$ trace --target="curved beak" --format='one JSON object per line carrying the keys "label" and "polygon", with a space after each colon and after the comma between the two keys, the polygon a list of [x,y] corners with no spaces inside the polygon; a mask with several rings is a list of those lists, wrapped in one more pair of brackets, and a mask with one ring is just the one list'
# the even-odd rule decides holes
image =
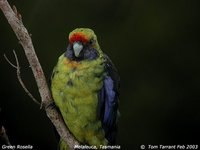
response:
{"label": "curved beak", "polygon": [[78,57],[79,57],[79,55],[81,51],[83,48],[83,46],[81,42],[74,42],[73,44],[73,48],[75,56]]}

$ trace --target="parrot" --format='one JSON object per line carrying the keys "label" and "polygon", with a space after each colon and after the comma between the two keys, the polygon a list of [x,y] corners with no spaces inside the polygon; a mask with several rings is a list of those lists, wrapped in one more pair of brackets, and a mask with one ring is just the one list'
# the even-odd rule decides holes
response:
{"label": "parrot", "polygon": [[[119,113],[119,86],[120,78],[117,70],[111,60],[101,49],[97,41],[97,37],[92,29],[88,28],[77,28],[69,33],[69,41],[65,52],[60,56],[51,76],[51,92],[55,105],[59,110],[67,127],[76,140],[82,144],[95,146],[98,148],[102,145],[112,145],[116,144],[117,128]],[[67,150],[68,148],[67,144],[60,138],[59,147],[60,150]]]}

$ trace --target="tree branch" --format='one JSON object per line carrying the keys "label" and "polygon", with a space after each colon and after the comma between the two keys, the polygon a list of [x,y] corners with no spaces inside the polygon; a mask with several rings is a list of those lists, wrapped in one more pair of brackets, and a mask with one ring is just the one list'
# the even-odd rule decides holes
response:
{"label": "tree branch", "polygon": [[3,125],[0,129],[0,136],[5,143],[10,146],[11,144],[8,137],[6,133],[6,131]]}
{"label": "tree branch", "polygon": [[24,90],[28,95],[36,104],[40,105],[40,104],[29,91],[26,87],[23,81],[22,82],[20,67],[18,58],[16,53],[13,49],[14,57],[15,55],[16,65],[15,65],[12,63],[11,62],[4,53],[4,57],[9,64],[16,69],[17,77],[19,82]]}
{"label": "tree branch", "polygon": [[5,16],[17,37],[24,50],[25,54],[27,58],[33,73],[38,87],[42,102],[42,103],[45,108],[47,115],[54,125],[62,139],[67,143],[70,148],[70,149],[74,149],[74,146],[79,144],[70,133],[65,124],[60,114],[56,109],[55,107],[51,107],[53,102],[50,91],[47,84],[42,68],[39,62],[34,49],[31,38],[27,30],[24,26],[22,22],[22,18],[17,11],[16,6],[13,12],[7,0],[0,0],[0,7]]}

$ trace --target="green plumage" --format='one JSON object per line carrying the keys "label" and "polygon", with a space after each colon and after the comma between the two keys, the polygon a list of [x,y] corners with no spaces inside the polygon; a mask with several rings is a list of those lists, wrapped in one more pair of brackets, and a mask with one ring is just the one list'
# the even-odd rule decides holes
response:
{"label": "green plumage", "polygon": [[[60,56],[57,64],[53,71],[51,87],[53,98],[57,107],[58,107],[61,113],[66,124],[70,131],[80,143],[99,146],[100,145],[107,145],[107,141],[105,138],[105,134],[101,122],[98,118],[97,115],[98,95],[98,91],[102,88],[103,84],[103,80],[105,73],[104,68],[105,68],[104,64],[104,60],[102,56],[102,52],[99,47],[97,41],[94,47],[98,50],[99,56],[97,59],[89,60],[76,61],[68,59],[64,54]],[[64,142],[61,142],[60,149],[68,149]],[[96,39],[96,36],[87,31],[85,34],[90,33],[87,35]]]}

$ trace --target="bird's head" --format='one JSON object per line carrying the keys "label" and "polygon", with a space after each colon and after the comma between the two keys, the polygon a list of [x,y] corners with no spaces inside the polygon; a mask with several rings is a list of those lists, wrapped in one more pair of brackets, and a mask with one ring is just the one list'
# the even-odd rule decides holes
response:
{"label": "bird's head", "polygon": [[99,54],[100,50],[97,40],[97,38],[93,30],[92,30],[88,28],[78,28],[69,33],[69,46],[67,50],[69,57],[73,57],[78,59],[89,59],[95,57]]}

